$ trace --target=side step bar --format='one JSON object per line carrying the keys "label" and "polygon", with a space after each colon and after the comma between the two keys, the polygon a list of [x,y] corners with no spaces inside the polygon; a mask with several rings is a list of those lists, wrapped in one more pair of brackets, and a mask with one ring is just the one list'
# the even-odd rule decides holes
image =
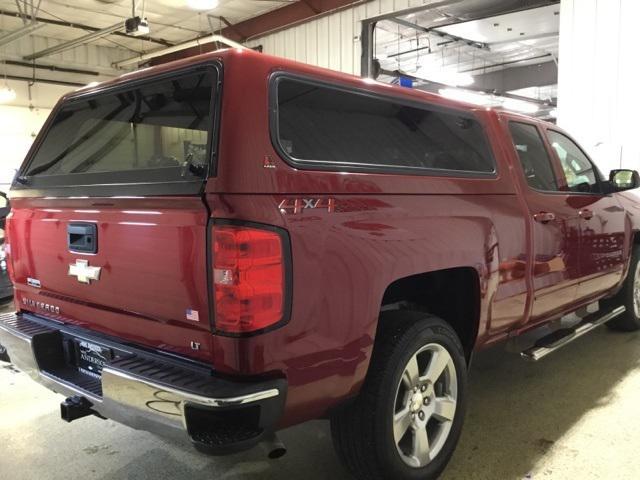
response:
{"label": "side step bar", "polygon": [[532,361],[537,361],[568,344],[587,333],[627,311],[624,306],[620,306],[602,315],[602,312],[596,312],[586,317],[579,323],[573,327],[569,328],[560,329],[538,340],[535,345],[522,352],[521,355],[525,360]]}

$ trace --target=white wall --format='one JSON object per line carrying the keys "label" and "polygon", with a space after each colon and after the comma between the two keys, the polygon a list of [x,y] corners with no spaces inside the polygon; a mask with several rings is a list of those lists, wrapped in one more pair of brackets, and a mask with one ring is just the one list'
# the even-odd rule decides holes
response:
{"label": "white wall", "polygon": [[636,0],[561,0],[558,124],[572,133],[594,158],[605,173],[614,168],[632,168],[640,170],[640,145],[637,120],[640,107],[640,63],[636,44],[640,14],[640,2]]}
{"label": "white wall", "polygon": [[427,5],[435,2],[424,0],[373,0],[367,3],[335,13],[320,18],[300,25],[271,34],[255,38],[247,42],[247,46],[254,47],[262,44],[264,53],[275,55],[360,76],[361,48],[360,44],[361,24],[362,20],[382,14],[422,5]]}
{"label": "white wall", "polygon": [[48,116],[50,109],[40,108],[31,109],[23,107],[1,105],[0,110],[0,144],[2,149],[0,155],[0,191],[7,191],[14,175],[15,170],[20,166],[37,133]]}
{"label": "white wall", "polygon": [[52,108],[60,97],[72,89],[71,87],[51,84],[37,83],[31,87],[31,98],[29,98],[29,88],[26,82],[9,80],[8,85],[16,91],[16,99],[9,104],[0,105],[0,191],[7,191],[14,175],[15,169],[19,168],[35,137],[46,120]]}

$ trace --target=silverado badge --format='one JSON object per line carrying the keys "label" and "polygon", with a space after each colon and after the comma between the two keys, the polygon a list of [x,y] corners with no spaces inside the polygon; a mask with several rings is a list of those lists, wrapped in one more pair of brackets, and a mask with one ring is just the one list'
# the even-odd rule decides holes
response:
{"label": "silverado badge", "polygon": [[91,283],[91,280],[97,281],[100,277],[101,267],[88,266],[88,260],[77,259],[75,264],[69,264],[68,275],[77,277],[77,280],[82,283],[89,284]]}

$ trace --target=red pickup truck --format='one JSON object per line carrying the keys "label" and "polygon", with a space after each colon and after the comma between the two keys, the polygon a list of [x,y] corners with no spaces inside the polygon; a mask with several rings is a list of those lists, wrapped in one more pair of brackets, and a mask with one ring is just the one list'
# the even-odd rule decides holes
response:
{"label": "red pickup truck", "polygon": [[44,385],[68,397],[60,406],[67,422],[92,414],[189,442],[204,453],[225,454],[267,442],[273,457],[283,453],[274,432],[310,419],[329,418],[337,453],[359,479],[433,479],[445,468],[460,435],[467,401],[467,372],[473,352],[575,313],[576,321],[540,339],[522,354],[535,361],[602,323],[624,330],[640,329],[640,200],[627,190],[640,186],[637,172],[619,169],[605,179],[581,148],[557,126],[504,111],[476,107],[415,90],[386,85],[245,50],[233,49],[202,55],[124,75],[116,80],[66,95],[56,107],[35,142],[12,187],[7,252],[17,311],[0,317],[0,339],[16,366]]}

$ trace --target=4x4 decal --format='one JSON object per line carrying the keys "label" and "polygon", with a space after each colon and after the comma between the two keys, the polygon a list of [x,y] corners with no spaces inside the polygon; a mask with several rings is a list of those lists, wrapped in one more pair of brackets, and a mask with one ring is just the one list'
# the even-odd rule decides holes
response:
{"label": "4x4 decal", "polygon": [[308,209],[323,209],[330,213],[335,211],[336,200],[333,198],[297,198],[293,199],[285,199],[280,202],[279,207],[282,214],[299,214]]}

